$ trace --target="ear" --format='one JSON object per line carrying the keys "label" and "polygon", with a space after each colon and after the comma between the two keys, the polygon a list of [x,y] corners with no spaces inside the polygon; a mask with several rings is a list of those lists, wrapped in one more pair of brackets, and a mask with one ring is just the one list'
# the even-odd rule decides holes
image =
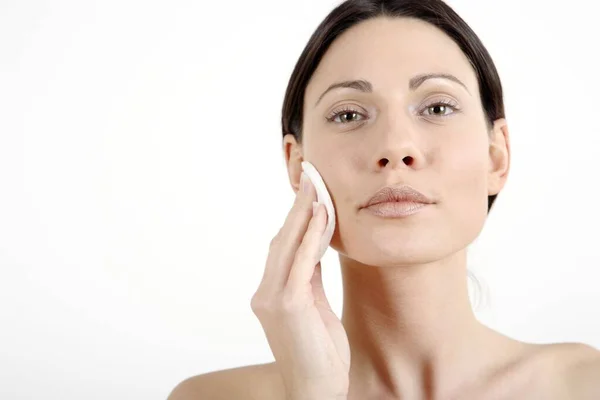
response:
{"label": "ear", "polygon": [[488,195],[496,195],[501,191],[505,184],[509,172],[510,164],[510,146],[508,129],[506,121],[503,117],[495,121],[490,134],[489,155],[488,186]]}
{"label": "ear", "polygon": [[304,159],[302,148],[302,144],[298,142],[293,134],[289,133],[283,136],[283,147],[284,157],[287,169],[289,181],[296,194],[299,190],[301,174],[303,172],[301,164]]}

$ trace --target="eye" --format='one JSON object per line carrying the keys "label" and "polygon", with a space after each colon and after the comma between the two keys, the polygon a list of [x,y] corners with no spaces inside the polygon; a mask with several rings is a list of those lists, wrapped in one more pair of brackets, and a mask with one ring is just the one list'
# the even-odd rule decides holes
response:
{"label": "eye", "polygon": [[432,116],[444,118],[449,116],[459,111],[458,105],[454,102],[448,99],[443,99],[430,104],[426,105],[419,115]]}
{"label": "eye", "polygon": [[364,117],[364,114],[348,106],[346,106],[341,109],[336,110],[326,118],[330,122],[336,122],[344,124],[355,123],[362,121],[357,117]]}

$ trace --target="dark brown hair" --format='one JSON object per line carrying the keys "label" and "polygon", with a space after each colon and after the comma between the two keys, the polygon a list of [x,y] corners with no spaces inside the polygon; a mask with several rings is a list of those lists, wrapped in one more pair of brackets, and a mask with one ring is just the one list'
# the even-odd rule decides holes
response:
{"label": "dark brown hair", "polygon": [[[281,124],[283,135],[293,134],[298,143],[302,143],[302,126],[304,97],[306,88],[310,79],[328,48],[336,38],[351,27],[363,21],[377,17],[402,17],[415,18],[430,23],[445,32],[462,50],[475,72],[478,81],[481,101],[488,125],[488,130],[491,130],[494,120],[505,117],[502,88],[500,78],[490,55],[478,37],[462,18],[449,6],[441,0],[346,0],[329,13],[313,33],[298,60],[290,78],[283,103]],[[497,195],[488,196],[488,213],[489,213]]]}

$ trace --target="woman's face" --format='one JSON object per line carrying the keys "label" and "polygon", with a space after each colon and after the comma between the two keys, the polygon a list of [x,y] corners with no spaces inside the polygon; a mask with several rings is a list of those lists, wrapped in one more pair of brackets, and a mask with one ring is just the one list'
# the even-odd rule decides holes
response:
{"label": "woman's face", "polygon": [[[328,50],[308,84],[304,99],[303,142],[299,152],[319,170],[330,192],[336,209],[337,225],[331,245],[339,252],[362,263],[382,266],[434,261],[464,248],[480,233],[487,215],[488,195],[497,193],[503,185],[508,167],[508,144],[505,128],[498,129],[497,139],[490,139],[479,95],[477,79],[467,58],[451,39],[435,27],[419,20],[402,18],[376,18],[356,25],[337,39]],[[409,184],[436,202],[417,213],[404,218],[381,218],[361,207],[379,189],[390,184]],[[337,88],[324,93],[332,84],[355,80],[367,81],[352,88]],[[462,83],[447,78],[413,79],[424,74],[449,74]]]}

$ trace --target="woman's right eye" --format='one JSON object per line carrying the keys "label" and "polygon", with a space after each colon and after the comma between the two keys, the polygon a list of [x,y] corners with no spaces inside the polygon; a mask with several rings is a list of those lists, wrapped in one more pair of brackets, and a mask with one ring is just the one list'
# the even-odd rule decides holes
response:
{"label": "woman's right eye", "polygon": [[334,111],[327,119],[330,122],[336,122],[344,124],[360,122],[362,120],[357,120],[356,118],[363,115],[363,114],[354,109],[348,108],[343,109]]}

